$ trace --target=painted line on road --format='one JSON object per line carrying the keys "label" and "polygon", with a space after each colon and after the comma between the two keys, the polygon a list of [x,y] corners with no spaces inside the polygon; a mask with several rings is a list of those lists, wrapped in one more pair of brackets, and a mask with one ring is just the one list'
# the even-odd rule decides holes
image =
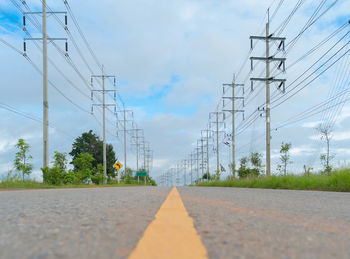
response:
{"label": "painted line on road", "polygon": [[130,254],[129,259],[143,258],[145,259],[152,258],[165,258],[169,259],[174,258],[208,258],[206,249],[203,244],[194,226],[192,218],[189,216],[179,193],[175,186],[173,188],[157,213],[152,223],[148,226],[133,252]]}

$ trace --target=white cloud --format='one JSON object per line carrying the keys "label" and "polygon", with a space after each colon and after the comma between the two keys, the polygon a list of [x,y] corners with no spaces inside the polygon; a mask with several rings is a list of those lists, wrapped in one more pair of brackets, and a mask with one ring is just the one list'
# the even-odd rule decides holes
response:
{"label": "white cloud", "polygon": [[301,125],[303,126],[301,127],[310,128],[315,128],[323,121],[318,120],[320,121],[306,122]]}
{"label": "white cloud", "polygon": [[[106,67],[108,73],[118,75],[118,80],[128,82],[118,89],[121,95],[147,99],[164,85],[168,84],[172,75],[179,75],[181,79],[154,107],[157,112],[152,116],[147,113],[142,105],[135,107],[135,117],[140,127],[145,129],[145,135],[154,150],[154,174],[162,173],[175,161],[183,159],[191,152],[201,130],[206,127],[209,112],[214,110],[221,94],[222,83],[231,82],[233,72],[237,73],[249,49],[249,36],[259,34],[265,26],[262,20],[271,0],[234,1],[200,0],[161,1],[157,0],[111,1],[101,0],[97,6],[94,0],[70,0],[70,4],[96,55]],[[4,89],[0,101],[41,117],[42,95],[41,76],[34,71],[24,58],[1,45],[0,50]],[[60,130],[50,131],[50,153],[56,150],[69,152],[74,137],[91,128],[101,135],[101,127],[93,117],[77,109],[50,87],[49,95],[50,105],[50,122]],[[41,125],[4,111],[1,115],[3,128],[0,140],[1,164],[13,160],[13,145],[20,136],[30,141],[36,169],[41,167]],[[290,154],[297,157],[294,166],[306,155],[318,155],[319,149],[313,147],[315,143],[322,143],[313,129],[323,117],[318,115],[300,125],[295,125],[273,132],[272,144],[276,155],[281,141],[290,141],[294,144]],[[272,109],[272,126],[326,99],[330,87],[328,78],[332,78],[334,70],[330,70],[323,80],[317,80],[277,109]],[[292,62],[335,29],[335,21],[349,9],[349,1],[342,0],[325,18],[320,20],[322,26],[315,25],[305,32],[293,49],[288,53],[287,62]],[[264,119],[258,119],[246,132],[237,137],[238,146],[244,146],[244,150],[237,150],[238,157],[252,150],[265,151],[264,137],[257,137],[264,134]],[[50,65],[49,76],[65,94],[85,109],[90,111],[91,101],[72,88]],[[309,0],[295,15],[282,35],[287,37],[287,41],[293,38],[308,20],[315,3]],[[50,56],[70,79],[89,97],[90,91],[50,44],[49,50]],[[330,42],[327,46],[281,75],[291,82],[335,42]],[[259,85],[253,93],[245,92],[247,97],[245,111],[246,118],[264,102],[264,88]],[[344,127],[344,131],[334,135],[335,145],[350,138],[345,129],[349,127],[350,107],[346,106],[337,120],[337,126]],[[271,31],[275,30],[293,8],[295,1],[284,1],[278,14],[271,22]],[[70,54],[85,79],[88,80],[91,74],[80,58],[70,41]],[[79,36],[73,23],[69,23],[69,28],[94,71],[98,70]],[[12,44],[21,48],[24,35],[20,30],[5,36]],[[50,35],[61,37],[65,31],[51,18],[49,29]],[[28,54],[40,68],[41,54],[29,43]],[[191,115],[179,115],[178,109],[185,109],[193,104],[200,108]],[[121,143],[108,134],[108,141],[113,141],[118,157],[123,157]],[[108,132],[115,132],[113,114],[108,114]],[[240,84],[249,74],[249,63],[237,79]],[[263,52],[264,44],[258,44],[252,54],[260,56]],[[65,8],[61,2],[52,0],[51,6],[58,10]],[[36,9],[40,9],[40,0],[26,1]],[[226,149],[221,155],[225,163],[229,156]],[[0,0],[3,9],[9,8],[8,1]],[[130,154],[129,164],[135,164],[134,154]],[[241,124],[240,115],[237,115],[237,125]],[[253,73],[260,74],[261,66]],[[245,88],[249,90],[249,79]],[[101,116],[96,112],[99,122]]]}

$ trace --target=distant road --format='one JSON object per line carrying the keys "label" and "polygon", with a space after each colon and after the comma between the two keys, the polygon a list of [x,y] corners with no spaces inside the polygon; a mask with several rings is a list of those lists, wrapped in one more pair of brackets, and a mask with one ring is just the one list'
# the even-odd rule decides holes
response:
{"label": "distant road", "polygon": [[[192,251],[201,250],[197,254],[205,257],[205,253],[210,258],[350,258],[350,194],[342,193],[225,188],[195,187],[177,187],[178,192],[168,187],[125,187],[119,188],[67,189],[15,191],[0,191],[0,258],[126,258],[132,253],[134,258],[140,257],[140,251],[144,258],[149,258],[142,251],[153,253],[161,248],[172,249],[168,258],[183,258],[189,243]],[[169,235],[165,240],[161,235]]]}

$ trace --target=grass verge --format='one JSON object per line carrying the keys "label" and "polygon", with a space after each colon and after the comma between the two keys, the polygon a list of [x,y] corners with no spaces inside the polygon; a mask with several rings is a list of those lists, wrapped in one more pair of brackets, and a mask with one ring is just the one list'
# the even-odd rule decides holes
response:
{"label": "grass verge", "polygon": [[275,176],[244,179],[240,179],[220,181],[215,181],[207,183],[206,182],[198,184],[198,186],[234,187],[251,188],[278,189],[303,190],[337,191],[338,192],[350,192],[350,169],[341,169],[334,172],[330,175],[313,174],[309,176],[297,175]]}
{"label": "grass verge", "polygon": [[34,181],[30,180],[25,180],[24,182],[22,181],[8,181],[0,182],[0,190],[3,189],[52,189],[73,188],[88,188],[109,187],[124,187],[139,186],[143,186],[140,184],[135,183],[131,184],[127,184],[123,183],[117,184],[105,184],[101,185],[89,184],[80,184],[74,185],[76,184],[58,185],[52,185]]}

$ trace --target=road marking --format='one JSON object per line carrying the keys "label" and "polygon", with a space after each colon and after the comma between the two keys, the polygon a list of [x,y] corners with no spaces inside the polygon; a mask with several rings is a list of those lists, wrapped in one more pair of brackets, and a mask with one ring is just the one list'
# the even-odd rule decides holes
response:
{"label": "road marking", "polygon": [[129,257],[129,259],[144,258],[142,259],[155,258],[165,258],[169,259],[174,258],[207,258],[207,252],[194,226],[192,218],[188,214],[179,193],[174,186],[170,193],[155,216],[155,218],[145,231],[142,238],[139,241],[136,247]]}

